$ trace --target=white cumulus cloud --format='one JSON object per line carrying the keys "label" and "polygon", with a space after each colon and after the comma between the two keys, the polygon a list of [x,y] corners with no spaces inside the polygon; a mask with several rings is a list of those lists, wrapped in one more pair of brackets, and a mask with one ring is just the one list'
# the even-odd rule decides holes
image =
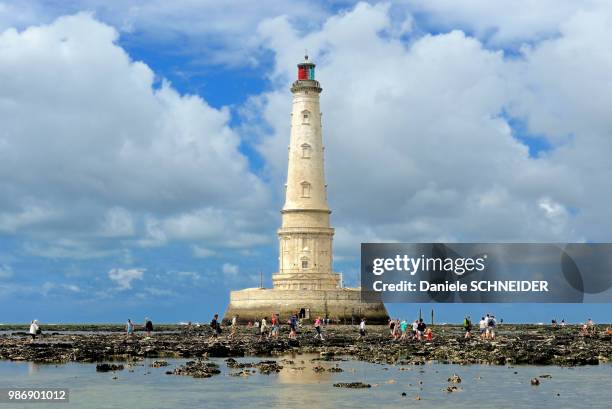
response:
{"label": "white cumulus cloud", "polygon": [[120,290],[126,290],[132,288],[132,281],[137,280],[142,280],[144,275],[145,269],[139,268],[126,269],[116,268],[112,268],[108,273],[108,277],[117,285]]}
{"label": "white cumulus cloud", "polygon": [[224,263],[222,266],[222,271],[224,274],[231,275],[235,275],[239,272],[239,268],[237,265],[229,263]]}
{"label": "white cumulus cloud", "polygon": [[[241,138],[229,125],[229,108],[214,108],[197,95],[180,95],[168,81],[158,78],[145,63],[133,60],[118,44],[118,30],[87,14],[81,13],[59,18],[49,24],[29,27],[21,31],[11,28],[0,33],[0,105],[0,217],[0,232],[24,235],[34,239],[51,240],[60,235],[64,240],[95,241],[99,246],[121,237],[127,245],[164,245],[168,240],[200,238],[215,241],[218,232],[225,232],[218,245],[243,246],[262,242],[258,235],[263,224],[262,218],[249,223],[248,213],[267,209],[267,186],[249,168],[249,161],[240,151]],[[229,234],[236,222],[242,223],[236,235]]]}
{"label": "white cumulus cloud", "polygon": [[[555,36],[541,37],[532,29],[533,43],[520,48],[519,55],[509,55],[502,49],[457,29],[433,35],[415,31],[408,39],[395,33],[392,12],[397,5],[359,3],[352,11],[331,17],[320,27],[305,34],[284,17],[270,19],[260,25],[259,34],[263,44],[275,53],[276,66],[271,78],[278,88],[252,99],[248,118],[264,118],[273,131],[260,130],[258,146],[276,185],[281,186],[286,176],[286,148],[289,133],[290,87],[302,49],[307,48],[317,65],[317,76],[323,87],[321,98],[327,177],[333,225],[339,227],[338,248],[356,255],[360,242],[377,238],[404,241],[538,241],[609,240],[612,217],[603,208],[612,201],[610,190],[602,188],[612,178],[610,100],[612,93],[612,54],[604,39],[612,37],[611,10],[596,1],[578,12],[567,12],[567,1],[556,15],[557,25],[542,17],[540,21],[541,32],[555,31]],[[521,132],[537,135],[548,143],[549,148],[538,155],[531,155]],[[512,120],[525,123],[525,130],[514,129]],[[511,37],[513,33],[507,29],[499,38]],[[438,5],[456,4],[439,0]]]}

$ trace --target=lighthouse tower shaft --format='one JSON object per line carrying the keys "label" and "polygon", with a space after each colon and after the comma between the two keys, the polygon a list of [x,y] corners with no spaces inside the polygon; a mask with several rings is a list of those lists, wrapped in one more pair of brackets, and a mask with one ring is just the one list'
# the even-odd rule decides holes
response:
{"label": "lighthouse tower shaft", "polygon": [[324,153],[319,96],[322,90],[318,82],[313,78],[315,65],[306,58],[303,63],[298,64],[298,78],[292,85],[293,100],[290,141],[288,152],[288,168],[285,201],[282,211],[282,227],[278,230],[279,242],[279,272],[273,276],[274,289],[297,290],[315,290],[334,289],[339,287],[339,275],[332,271],[332,242],[334,231],[330,226],[330,210],[328,206],[324,170]]}

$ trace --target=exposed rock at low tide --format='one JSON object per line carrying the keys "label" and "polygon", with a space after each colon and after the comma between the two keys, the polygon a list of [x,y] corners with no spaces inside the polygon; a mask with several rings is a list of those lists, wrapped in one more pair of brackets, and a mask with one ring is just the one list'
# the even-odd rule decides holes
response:
{"label": "exposed rock at low tide", "polygon": [[371,385],[360,382],[340,382],[342,383],[337,383],[333,384],[334,387],[347,388],[354,389],[371,388]]}
{"label": "exposed rock at low tide", "polygon": [[448,382],[456,384],[461,383],[462,380],[461,379],[457,374],[453,374],[452,376],[447,379]]}
{"label": "exposed rock at low tide", "polygon": [[208,362],[204,360],[200,359],[196,361],[189,361],[182,365],[178,367],[172,372],[166,372],[175,375],[191,376],[194,378],[209,378],[222,372],[218,369],[218,365],[212,362]]}
{"label": "exposed rock at low tide", "polygon": [[99,372],[106,372],[122,370],[124,369],[124,365],[120,364],[115,364],[104,363],[96,365],[96,371]]}
{"label": "exposed rock at low tide", "polygon": [[[283,367],[277,361],[271,360],[265,360],[257,362],[239,362],[232,358],[225,359],[225,361],[228,368],[238,369],[251,368],[258,368],[261,374],[269,374],[279,372]],[[248,371],[244,372],[248,374]]]}
{"label": "exposed rock at low tide", "polygon": [[254,366],[254,364],[250,362],[239,362],[232,358],[227,358],[225,361],[227,366],[230,368],[250,368]]}
{"label": "exposed rock at low tide", "polygon": [[259,369],[260,373],[261,374],[265,374],[278,373],[284,367],[280,365],[275,361],[271,360],[267,361],[261,361],[255,364],[255,366]]}
{"label": "exposed rock at low tide", "polygon": [[[579,328],[571,326],[555,329],[543,326],[505,325],[499,327],[496,341],[481,340],[477,337],[465,339],[459,326],[433,326],[434,338],[431,342],[411,341],[392,341],[385,326],[369,326],[367,338],[357,341],[357,326],[324,326],[325,342],[314,341],[307,329],[302,331],[296,340],[289,340],[284,326],[280,337],[260,340],[259,333],[242,326],[234,339],[211,337],[212,331],[206,326],[187,330],[177,325],[172,332],[156,333],[149,338],[140,333],[127,337],[120,326],[114,327],[115,332],[62,333],[60,328],[44,332],[43,336],[30,344],[28,335],[18,332],[0,335],[0,359],[56,363],[73,361],[82,362],[100,362],[116,360],[135,360],[147,358],[189,358],[220,357],[234,359],[226,361],[229,368],[251,368],[255,363],[236,362],[234,358],[248,356],[274,357],[287,353],[318,353],[320,361],[343,361],[347,356],[360,360],[376,363],[400,365],[419,365],[430,361],[459,364],[488,364],[511,365],[526,364],[571,366],[596,364],[612,360],[612,336],[601,331],[591,337],[579,337]],[[276,372],[276,367],[264,368],[264,373]],[[113,330],[112,326],[104,326],[106,331]]]}

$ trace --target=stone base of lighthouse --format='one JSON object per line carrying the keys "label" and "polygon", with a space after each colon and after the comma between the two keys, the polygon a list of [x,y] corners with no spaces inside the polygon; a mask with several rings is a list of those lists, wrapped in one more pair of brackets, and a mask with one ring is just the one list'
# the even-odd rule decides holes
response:
{"label": "stone base of lighthouse", "polygon": [[361,317],[365,317],[369,324],[386,323],[388,319],[388,313],[383,303],[365,303],[361,301],[361,293],[359,289],[353,288],[342,288],[322,290],[293,290],[277,289],[250,288],[230,292],[230,302],[223,320],[231,320],[233,316],[239,315],[239,321],[244,322],[260,320],[265,316],[269,321],[273,312],[279,315],[282,324],[294,313],[302,311],[313,321],[318,316],[323,318],[327,316],[335,323],[359,324]]}

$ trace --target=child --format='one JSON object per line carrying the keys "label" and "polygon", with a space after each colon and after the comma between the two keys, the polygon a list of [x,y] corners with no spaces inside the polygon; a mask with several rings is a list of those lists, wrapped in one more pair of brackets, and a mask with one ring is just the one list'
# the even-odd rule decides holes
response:
{"label": "child", "polygon": [[321,330],[321,318],[319,317],[317,317],[314,323],[314,325],[316,332],[315,338],[320,337],[321,341],[325,340],[323,338],[323,336]]}
{"label": "child", "polygon": [[427,328],[425,331],[425,336],[426,340],[431,341],[433,338],[433,334],[431,328]]}

